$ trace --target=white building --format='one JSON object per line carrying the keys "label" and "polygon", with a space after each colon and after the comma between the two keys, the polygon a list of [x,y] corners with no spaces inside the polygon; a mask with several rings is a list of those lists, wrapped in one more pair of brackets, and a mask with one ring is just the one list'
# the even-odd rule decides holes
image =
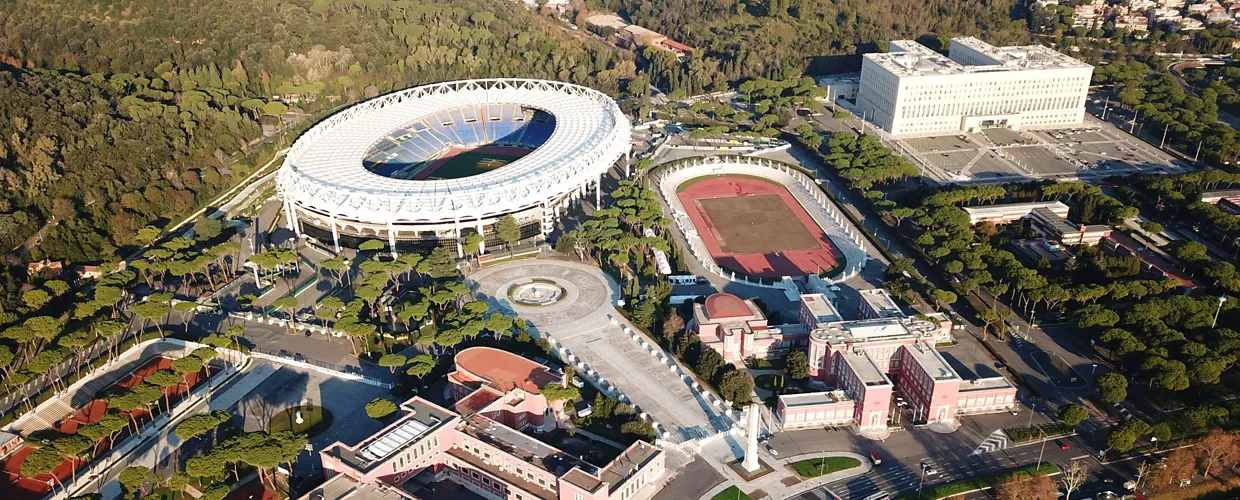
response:
{"label": "white building", "polygon": [[977,131],[987,128],[1054,128],[1080,125],[1084,121],[1085,104],[1093,67],[1043,46],[994,47],[975,38],[953,38],[949,55],[945,57],[914,41],[892,41],[888,53],[865,54],[856,108],[867,118],[894,136],[928,136]]}

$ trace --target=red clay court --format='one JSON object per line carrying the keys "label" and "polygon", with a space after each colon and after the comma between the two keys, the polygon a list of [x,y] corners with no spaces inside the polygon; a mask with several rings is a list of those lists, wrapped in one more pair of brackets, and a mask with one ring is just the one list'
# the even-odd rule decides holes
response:
{"label": "red clay court", "polygon": [[[34,447],[24,445],[6,457],[0,464],[5,476],[0,479],[0,492],[5,492],[8,496],[0,495],[3,499],[30,500],[42,498],[50,491],[54,483],[49,474],[42,474],[36,478],[29,478],[21,475],[21,465],[30,454],[35,451]],[[64,419],[51,429],[62,434],[74,434],[79,427],[97,422],[108,412],[108,402],[103,399],[95,399],[69,417]],[[171,359],[158,357],[151,360],[105,390],[100,396],[141,385],[145,377],[159,370],[170,368]],[[66,459],[52,471],[62,483],[72,477],[72,470],[86,465],[85,461]],[[206,379],[204,371],[186,375],[185,380],[191,389]],[[165,392],[170,395],[174,406],[180,399],[179,394],[186,391],[185,386],[168,388]],[[114,443],[102,438],[95,448],[95,456],[107,452]],[[142,424],[151,418],[147,411],[139,409],[132,412],[132,417]],[[114,438],[119,442],[130,435],[132,429],[126,428]],[[121,413],[127,417],[130,413]]]}
{"label": "red clay court", "polygon": [[841,262],[842,255],[829,238],[785,187],[768,180],[740,175],[725,175],[693,179],[678,187],[678,196],[714,259],[721,267],[754,276],[771,278],[816,274],[833,269]]}

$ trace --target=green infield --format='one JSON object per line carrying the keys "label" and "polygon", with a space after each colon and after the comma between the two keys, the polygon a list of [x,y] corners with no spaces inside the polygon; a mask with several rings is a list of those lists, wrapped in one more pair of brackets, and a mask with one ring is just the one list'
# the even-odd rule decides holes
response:
{"label": "green infield", "polygon": [[488,172],[502,167],[520,158],[518,155],[509,155],[487,152],[468,151],[457,154],[435,169],[426,179],[433,180],[456,179],[464,178]]}

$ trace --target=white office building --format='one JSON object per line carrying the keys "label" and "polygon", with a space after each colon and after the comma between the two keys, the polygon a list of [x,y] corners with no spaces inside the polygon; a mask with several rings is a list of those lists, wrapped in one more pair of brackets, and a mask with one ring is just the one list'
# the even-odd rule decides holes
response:
{"label": "white office building", "polygon": [[1087,94],[1093,67],[1043,46],[995,47],[972,37],[952,39],[949,56],[945,57],[914,41],[892,41],[888,53],[865,54],[863,61],[856,108],[870,121],[895,136],[928,136],[977,131],[988,128],[1026,129],[1067,127],[1083,124]]}

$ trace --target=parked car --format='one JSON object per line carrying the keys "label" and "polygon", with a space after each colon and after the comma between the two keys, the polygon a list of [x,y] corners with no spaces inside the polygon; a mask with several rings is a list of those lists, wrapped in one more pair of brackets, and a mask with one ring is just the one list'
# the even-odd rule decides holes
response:
{"label": "parked car", "polygon": [[774,456],[778,456],[779,454],[777,450],[773,448],[770,444],[766,444],[766,448],[769,453]]}

